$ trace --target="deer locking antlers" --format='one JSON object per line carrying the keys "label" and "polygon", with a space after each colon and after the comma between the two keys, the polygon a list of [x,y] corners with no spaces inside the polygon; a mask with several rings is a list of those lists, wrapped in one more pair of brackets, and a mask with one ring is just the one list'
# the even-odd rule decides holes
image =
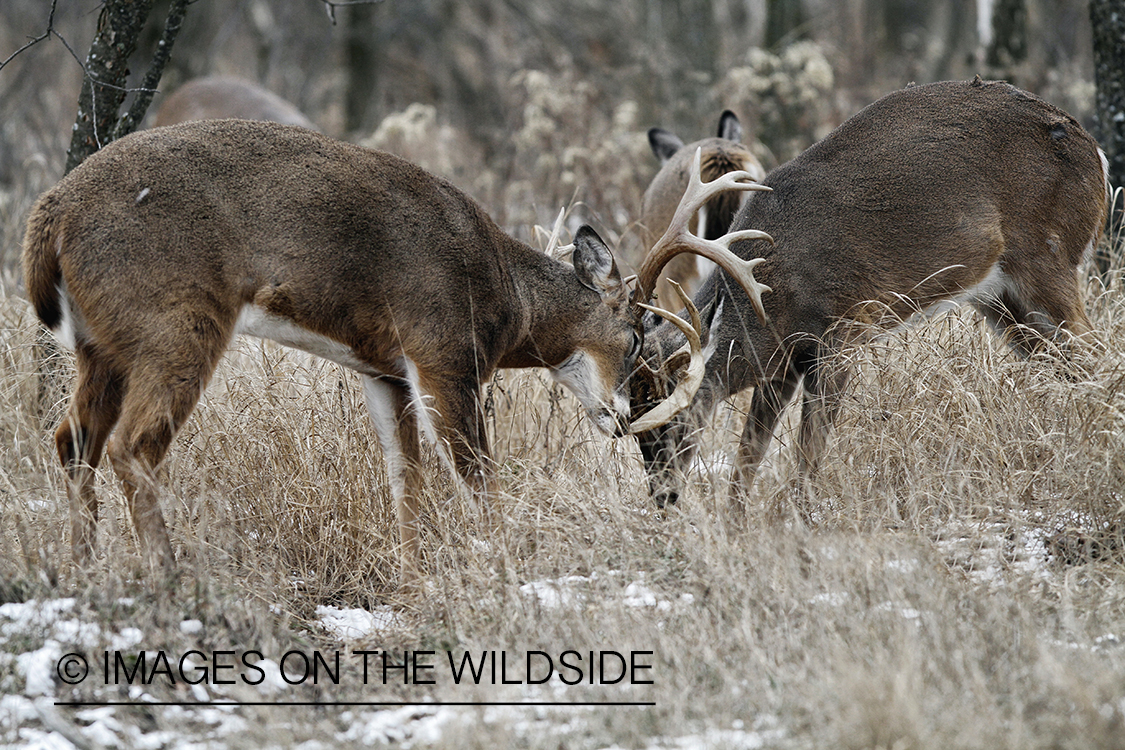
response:
{"label": "deer locking antlers", "polygon": [[[470,490],[487,498],[494,485],[479,385],[501,367],[543,367],[573,391],[601,431],[624,432],[631,409],[625,385],[642,347],[641,312],[664,262],[682,252],[702,253],[726,265],[756,296],[765,290],[725,245],[749,233],[705,243],[686,231],[687,218],[714,189],[763,189],[736,176],[705,185],[696,180],[668,233],[646,261],[637,291],[631,297],[604,242],[587,226],[576,234],[572,267],[506,236],[476,204],[452,185],[394,156],[332,140],[303,128],[242,120],[201,120],[135,133],[103,148],[38,199],[29,220],[22,257],[28,293],[41,320],[76,351],[77,383],[67,418],[56,432],[57,451],[68,477],[73,555],[83,564],[94,552],[98,512],[93,475],[105,447],[124,489],[143,555],[155,572],[174,570],[173,549],[157,499],[156,470],[236,333],[268,338],[324,357],[359,372],[366,402],[384,454],[398,515],[403,582],[410,583],[419,576],[418,499],[424,482],[419,439],[432,433]],[[691,381],[698,387],[698,334],[692,377],[655,416],[666,419],[692,400]],[[657,424],[652,413],[641,425]]]}

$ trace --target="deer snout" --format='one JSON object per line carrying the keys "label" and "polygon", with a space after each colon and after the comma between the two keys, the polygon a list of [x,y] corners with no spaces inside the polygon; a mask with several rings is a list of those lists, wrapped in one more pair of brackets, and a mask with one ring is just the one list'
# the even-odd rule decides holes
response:
{"label": "deer snout", "polygon": [[603,434],[613,437],[622,437],[629,434],[629,417],[630,413],[628,400],[616,395],[611,405],[601,405],[594,408],[587,408],[587,412],[591,420]]}
{"label": "deer snout", "polygon": [[594,425],[604,434],[611,436],[619,436],[626,433],[631,408],[629,399],[622,388],[606,382],[595,358],[583,350],[578,350],[557,367],[551,369],[552,377],[571,391],[583,406]]}
{"label": "deer snout", "polygon": [[612,419],[612,424],[608,430],[603,428],[603,432],[616,438],[627,436],[629,432],[631,411],[631,404],[628,396],[619,389],[614,392],[612,409],[606,410]]}
{"label": "deer snout", "polygon": [[588,408],[587,411],[592,421],[603,434],[616,438],[628,435],[631,410],[629,399],[621,391],[617,389],[608,403],[604,403],[593,409]]}

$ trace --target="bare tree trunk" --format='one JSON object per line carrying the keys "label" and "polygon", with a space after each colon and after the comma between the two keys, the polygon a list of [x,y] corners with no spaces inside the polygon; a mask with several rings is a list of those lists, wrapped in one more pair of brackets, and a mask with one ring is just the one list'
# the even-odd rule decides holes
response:
{"label": "bare tree trunk", "polygon": [[[1125,186],[1125,0],[1090,0],[1090,13],[1093,39],[1096,91],[1095,134],[1108,159],[1110,183],[1116,187]],[[1104,275],[1109,266],[1109,258],[1099,253],[1098,266]]]}
{"label": "bare tree trunk", "polygon": [[345,43],[347,86],[345,97],[345,127],[349,133],[368,125],[368,115],[377,82],[378,70],[376,8],[371,5],[357,5],[348,8],[346,26],[348,31]]}
{"label": "bare tree trunk", "polygon": [[136,48],[136,43],[146,21],[154,0],[107,0],[102,8],[97,31],[85,63],[85,75],[78,103],[78,112],[65,169],[67,174],[88,156],[111,140],[119,118],[119,110],[127,94],[128,60]]}
{"label": "bare tree trunk", "polygon": [[1027,9],[1025,0],[997,0],[993,9],[991,22],[993,31],[992,38],[987,50],[986,61],[988,65],[999,71],[1001,76],[1015,83],[1013,74],[1017,65],[1026,59],[1028,51]]}

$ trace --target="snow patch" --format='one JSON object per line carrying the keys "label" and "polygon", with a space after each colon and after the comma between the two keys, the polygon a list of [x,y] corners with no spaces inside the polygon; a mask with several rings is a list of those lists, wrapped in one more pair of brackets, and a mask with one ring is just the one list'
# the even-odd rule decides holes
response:
{"label": "snow patch", "polygon": [[359,742],[365,745],[382,744],[394,744],[405,748],[436,743],[441,739],[448,725],[454,722],[468,723],[468,714],[448,707],[409,706],[397,709],[365,713],[350,719],[350,728],[336,736],[340,741]]}
{"label": "snow patch", "polygon": [[62,654],[61,647],[56,641],[48,640],[42,648],[33,651],[17,655],[17,669],[25,678],[25,694],[31,696],[49,696],[54,695],[54,678],[55,667]]}
{"label": "snow patch", "polygon": [[401,617],[389,606],[381,606],[372,611],[357,608],[341,609],[333,606],[321,605],[316,608],[316,613],[320,626],[335,637],[345,642],[358,640],[401,625]]}
{"label": "snow patch", "polygon": [[523,595],[537,599],[539,605],[546,609],[572,608],[581,605],[585,600],[587,596],[576,587],[591,583],[596,580],[596,574],[589,577],[576,575],[538,581],[534,581],[521,585],[520,590]]}

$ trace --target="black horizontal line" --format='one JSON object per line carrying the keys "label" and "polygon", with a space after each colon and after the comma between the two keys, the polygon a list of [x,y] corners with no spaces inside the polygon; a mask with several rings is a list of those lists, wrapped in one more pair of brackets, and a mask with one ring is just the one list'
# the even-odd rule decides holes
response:
{"label": "black horizontal line", "polygon": [[327,706],[376,706],[399,707],[417,706],[423,707],[464,706],[519,706],[542,707],[624,706],[647,707],[656,705],[655,701],[587,701],[565,702],[539,701],[478,702],[472,701],[446,701],[434,702],[406,701],[402,702],[390,701],[236,701],[217,700],[210,702],[159,701],[55,701],[54,706],[139,706],[179,706],[183,707],[200,706]]}

